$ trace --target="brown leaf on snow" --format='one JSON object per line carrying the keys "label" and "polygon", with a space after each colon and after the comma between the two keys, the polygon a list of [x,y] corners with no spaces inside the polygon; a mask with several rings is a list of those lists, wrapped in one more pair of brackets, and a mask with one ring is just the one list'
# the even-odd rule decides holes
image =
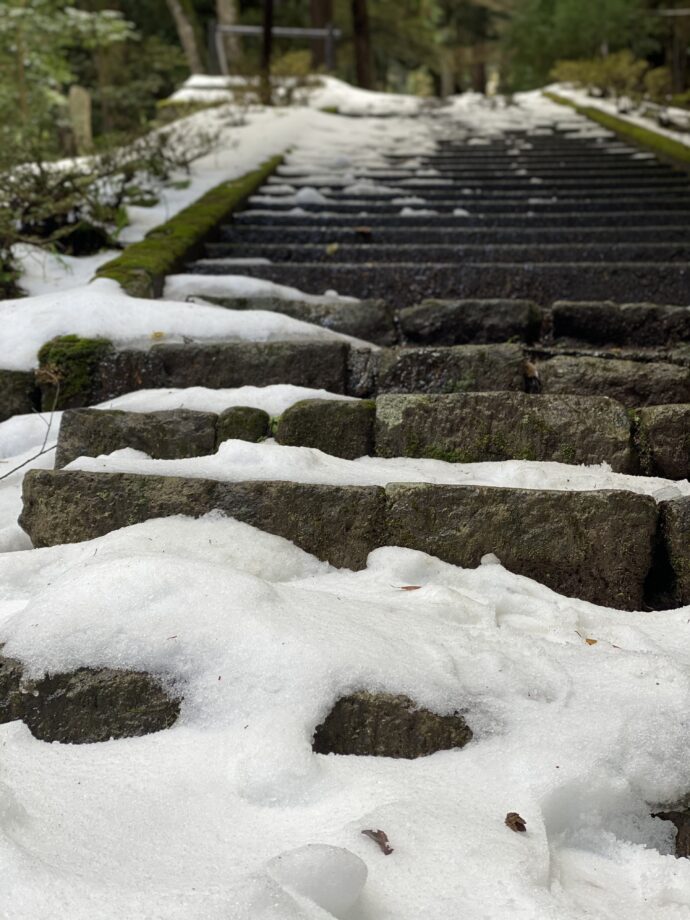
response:
{"label": "brown leaf on snow", "polygon": [[586,638],[585,641],[587,645],[592,646],[598,644],[598,640],[590,638]]}
{"label": "brown leaf on snow", "polygon": [[384,855],[389,855],[394,852],[393,848],[389,846],[389,840],[387,834],[381,830],[366,829],[361,831],[361,834],[368,837],[377,843]]}
{"label": "brown leaf on snow", "polygon": [[422,586],[414,585],[411,585],[407,586],[398,586],[399,590],[406,591],[413,591],[420,590]]}
{"label": "brown leaf on snow", "polygon": [[516,832],[526,832],[527,828],[525,820],[516,812],[509,812],[506,817],[505,824],[512,830]]}

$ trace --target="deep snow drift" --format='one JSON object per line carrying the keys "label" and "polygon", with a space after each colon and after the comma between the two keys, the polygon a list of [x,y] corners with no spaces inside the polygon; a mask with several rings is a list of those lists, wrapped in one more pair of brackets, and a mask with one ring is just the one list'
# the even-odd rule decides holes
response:
{"label": "deep snow drift", "polygon": [[[0,914],[14,920],[246,920],[276,920],[339,917],[343,920],[503,920],[511,915],[536,920],[633,917],[637,920],[678,920],[690,911],[690,863],[671,856],[673,827],[649,816],[652,805],[674,801],[688,789],[687,723],[690,700],[688,610],[645,615],[607,610],[565,598],[490,563],[468,572],[413,551],[377,549],[362,573],[333,570],[281,539],[214,515],[198,521],[177,518],[150,522],[83,544],[0,556],[0,643],[39,673],[88,665],[146,669],[172,682],[185,695],[180,720],[172,729],[149,737],[76,747],[35,741],[21,722],[0,726]],[[468,747],[413,761],[313,755],[310,736],[338,697],[361,688],[403,693],[441,713],[461,709],[476,735]],[[387,857],[360,831],[383,828],[396,852]],[[503,824],[508,811],[519,811],[529,830],[516,835]]]}

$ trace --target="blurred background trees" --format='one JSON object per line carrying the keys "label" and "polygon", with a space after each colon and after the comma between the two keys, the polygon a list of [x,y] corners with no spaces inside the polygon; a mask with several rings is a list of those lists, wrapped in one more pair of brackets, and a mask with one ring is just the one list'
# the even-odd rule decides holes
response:
{"label": "blurred background trees", "polygon": [[[690,0],[273,0],[275,25],[325,28],[332,23],[342,32],[334,75],[367,88],[443,96],[468,90],[510,92],[542,86],[554,77],[572,80],[597,92],[614,95],[624,92],[682,104],[687,101],[690,16],[681,14]],[[1,0],[0,11],[0,141],[17,149],[37,143],[54,155],[84,151],[93,143],[97,147],[143,132],[156,116],[158,101],[168,96],[190,73],[218,73],[218,61],[212,36],[215,23],[261,26],[266,0]],[[304,77],[326,69],[323,42],[276,38],[273,44],[274,74]],[[227,34],[223,39],[231,73],[255,77],[261,68],[261,40]],[[90,117],[91,133],[72,130],[82,105],[83,123]],[[87,89],[91,111],[86,113],[87,97],[74,87]]]}

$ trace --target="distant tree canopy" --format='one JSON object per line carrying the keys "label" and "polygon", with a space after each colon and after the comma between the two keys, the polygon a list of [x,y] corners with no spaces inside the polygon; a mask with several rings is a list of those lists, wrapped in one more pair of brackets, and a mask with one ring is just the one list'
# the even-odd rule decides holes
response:
{"label": "distant tree canopy", "polygon": [[542,85],[547,79],[556,61],[567,59],[589,58],[624,49],[632,51],[636,56],[643,57],[658,50],[664,24],[659,17],[652,14],[654,4],[644,0],[514,0],[513,11],[505,33],[505,45],[510,57],[512,82],[519,88]]}
{"label": "distant tree canopy", "polygon": [[[653,84],[681,94],[687,89],[690,18],[658,16],[660,7],[689,5],[690,0],[272,0],[275,25],[324,27],[332,23],[343,33],[337,47],[336,76],[375,89],[446,95],[469,89],[501,88],[510,91],[543,85],[560,60],[605,59],[609,54],[625,51],[655,70]],[[142,132],[157,113],[156,102],[170,94],[189,72],[217,72],[218,62],[212,36],[215,23],[262,25],[267,0],[4,0],[0,0],[0,148],[19,148],[30,134],[34,143],[41,141],[47,154],[69,152],[69,94],[74,83],[87,89],[92,99],[93,133],[97,143]],[[316,41],[276,38],[273,44],[274,73],[302,77],[325,67],[324,45]],[[262,59],[260,38],[226,35],[223,42],[231,73],[259,74]]]}

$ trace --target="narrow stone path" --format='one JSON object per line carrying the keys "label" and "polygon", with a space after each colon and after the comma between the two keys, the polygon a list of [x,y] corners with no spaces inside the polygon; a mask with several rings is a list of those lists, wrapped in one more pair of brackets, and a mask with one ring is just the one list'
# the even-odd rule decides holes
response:
{"label": "narrow stone path", "polygon": [[[85,540],[149,518],[178,514],[200,516],[214,508],[277,535],[338,566],[362,569],[371,550],[384,545],[406,546],[468,568],[494,553],[506,567],[568,595],[619,609],[663,608],[690,603],[690,497],[655,479],[682,480],[690,476],[690,308],[690,237],[690,183],[687,175],[574,122],[567,130],[511,132],[474,145],[454,139],[452,127],[431,126],[438,139],[434,153],[387,155],[387,165],[335,171],[294,153],[251,201],[171,284],[174,290],[232,309],[269,309],[352,336],[355,340],[157,345],[147,350],[105,351],[90,369],[90,379],[63,418],[56,466],[130,447],[152,457],[150,467],[102,466],[27,474],[21,523],[38,547]],[[309,399],[276,417],[246,406],[218,414],[181,411],[142,414],[88,410],[89,405],[142,388],[264,386],[290,384],[325,390],[350,400]],[[515,471],[476,481],[463,464],[562,463],[552,480]],[[296,454],[278,454],[273,476],[261,466],[269,451],[306,446],[340,462],[307,475]],[[232,283],[241,275],[299,289],[312,296],[239,296]],[[615,474],[606,488],[578,479],[578,465],[606,463]],[[239,443],[256,462],[244,478],[230,469]],[[341,299],[314,297],[335,288]]]}

